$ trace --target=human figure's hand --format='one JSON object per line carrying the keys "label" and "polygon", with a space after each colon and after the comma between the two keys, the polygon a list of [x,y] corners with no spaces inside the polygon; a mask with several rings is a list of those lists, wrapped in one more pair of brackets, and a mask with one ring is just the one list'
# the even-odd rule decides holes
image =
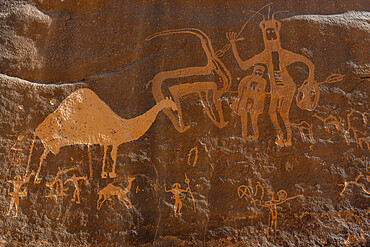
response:
{"label": "human figure's hand", "polygon": [[235,43],[237,41],[244,40],[244,38],[238,38],[238,34],[234,32],[227,32],[226,35],[227,38],[231,44]]}

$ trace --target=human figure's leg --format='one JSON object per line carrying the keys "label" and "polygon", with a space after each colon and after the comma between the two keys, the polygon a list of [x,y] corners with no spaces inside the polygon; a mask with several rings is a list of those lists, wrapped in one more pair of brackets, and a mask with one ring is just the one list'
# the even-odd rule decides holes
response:
{"label": "human figure's leg", "polygon": [[248,138],[248,112],[244,112],[241,114],[241,118],[242,132],[242,137],[246,139]]}
{"label": "human figure's leg", "polygon": [[274,126],[276,130],[277,134],[276,144],[277,144],[280,146],[284,146],[284,141],[283,143],[284,136],[280,126],[279,123],[277,115],[277,111],[279,100],[279,99],[276,95],[272,95],[269,110],[269,114]]}

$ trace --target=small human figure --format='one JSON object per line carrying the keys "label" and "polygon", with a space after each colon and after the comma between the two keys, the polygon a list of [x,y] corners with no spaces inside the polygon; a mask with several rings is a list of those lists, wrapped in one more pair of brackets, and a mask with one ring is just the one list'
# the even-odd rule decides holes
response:
{"label": "small human figure", "polygon": [[18,216],[20,197],[24,197],[27,196],[27,188],[26,188],[22,191],[21,192],[21,187],[25,184],[29,182],[30,178],[31,175],[27,176],[23,179],[22,178],[20,175],[16,175],[14,180],[8,180],[7,176],[6,178],[7,182],[12,183],[14,188],[14,191],[9,193],[12,195],[12,199],[11,200],[9,209],[7,214],[5,215],[8,216],[9,216],[14,206],[15,206],[16,210],[16,214],[12,217],[18,217]]}
{"label": "small human figure", "polygon": [[181,185],[179,183],[175,183],[174,185],[173,183],[173,189],[167,190],[166,185],[165,186],[165,191],[173,193],[173,197],[172,195],[171,199],[175,199],[174,209],[175,215],[176,216],[181,216],[182,202],[181,200],[185,199],[186,195],[182,194],[183,193],[189,191],[190,187],[188,186],[187,190],[181,189]]}
{"label": "small human figure", "polygon": [[288,198],[287,196],[287,192],[285,190],[281,190],[277,192],[278,199],[275,199],[274,193],[270,188],[267,193],[272,195],[272,199],[268,201],[267,201],[263,204],[261,204],[261,206],[269,208],[269,213],[270,211],[269,218],[269,226],[270,230],[275,231],[277,231],[277,223],[278,217],[277,208],[276,206],[285,202],[288,200],[290,200],[300,196],[302,196],[303,195],[299,195]]}
{"label": "small human figure", "polygon": [[80,204],[80,190],[78,182],[80,180],[84,180],[88,185],[89,183],[89,182],[86,176],[84,177],[76,177],[74,173],[73,176],[65,181],[64,184],[65,184],[70,181],[73,182],[75,188],[72,200],[70,201],[74,201],[78,204]]}
{"label": "small human figure", "polygon": [[53,198],[58,198],[58,196],[61,196],[63,200],[64,195],[68,195],[64,192],[66,191],[64,188],[64,184],[60,178],[61,175],[68,173],[68,172],[76,169],[76,167],[73,167],[65,170],[61,170],[59,166],[58,169],[58,171],[56,176],[52,182],[48,181],[46,182],[46,186],[50,188],[50,192],[49,193],[46,197]]}
{"label": "small human figure", "polygon": [[[230,107],[241,116],[242,130],[242,134],[243,138],[254,140],[257,140],[259,137],[258,120],[258,116],[263,113],[264,109],[265,101],[265,92],[267,81],[263,77],[266,68],[262,65],[256,65],[253,69],[252,75],[247,76],[242,79],[238,87],[238,96],[235,102]],[[250,116],[252,124],[253,131],[253,135],[248,135],[248,112]]]}

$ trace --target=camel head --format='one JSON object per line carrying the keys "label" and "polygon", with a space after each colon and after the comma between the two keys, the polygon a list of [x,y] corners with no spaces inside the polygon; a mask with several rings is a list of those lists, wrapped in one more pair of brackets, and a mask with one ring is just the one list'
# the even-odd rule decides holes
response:
{"label": "camel head", "polygon": [[163,100],[158,103],[158,105],[159,105],[164,108],[170,108],[174,111],[177,111],[178,109],[176,104],[172,99],[168,98],[167,98]]}
{"label": "camel head", "polygon": [[134,177],[128,176],[127,179],[130,183],[131,182],[134,180],[135,180],[136,177]]}

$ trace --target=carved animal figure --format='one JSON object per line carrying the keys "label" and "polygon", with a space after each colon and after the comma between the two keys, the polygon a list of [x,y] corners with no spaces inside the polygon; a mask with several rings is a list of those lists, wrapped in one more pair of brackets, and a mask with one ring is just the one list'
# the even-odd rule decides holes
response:
{"label": "carved animal figure", "polygon": [[[198,29],[192,28],[184,28],[159,32],[150,36],[145,40],[150,40],[159,36],[177,34],[190,34],[194,35],[200,39],[202,47],[207,57],[207,65],[203,67],[191,67],[183,68],[171,71],[166,71],[156,74],[150,83],[152,84],[152,94],[157,103],[164,99],[164,94],[162,90],[162,85],[165,80],[193,76],[211,75],[213,74],[219,77],[222,84],[221,89],[214,81],[198,82],[174,85],[169,87],[169,90],[178,107],[178,111],[177,116],[169,109],[164,110],[165,114],[169,117],[176,129],[180,132],[186,131],[191,126],[186,126],[183,121],[182,111],[180,103],[181,99],[190,94],[197,94],[201,100],[208,116],[217,127],[222,128],[228,124],[224,119],[221,101],[221,96],[230,89],[231,81],[231,75],[225,66],[215,54],[211,41],[205,33]],[[201,95],[205,93],[205,98]]]}
{"label": "carved animal figure", "polygon": [[[310,125],[309,123],[305,121],[301,121],[301,122],[297,124],[298,123],[291,123],[292,127],[294,127],[298,129],[300,133],[301,137],[303,141],[308,141],[314,142],[313,133],[313,126],[312,122]],[[307,133],[309,138],[306,137],[306,135]],[[305,132],[306,130],[306,134]]]}
{"label": "carved animal figure", "polygon": [[[355,111],[355,109],[354,109],[349,113],[347,115],[347,129],[343,131],[344,133],[344,137],[346,141],[347,145],[350,145],[350,139],[349,141],[350,133],[351,129],[353,133],[353,136],[358,146],[362,149],[364,149],[364,142],[369,150],[370,148],[369,136],[367,132],[368,131],[361,131],[356,128],[352,125],[351,118],[351,117]],[[366,120],[365,122],[364,114],[362,114],[364,123],[367,124]]]}
{"label": "carved animal figure", "polygon": [[326,130],[326,131],[330,132],[330,130],[329,125],[333,125],[339,131],[343,130],[342,129],[341,122],[342,124],[343,120],[339,115],[338,118],[331,114],[328,117],[324,118],[321,117],[316,114],[312,115],[317,118],[323,122],[324,123],[324,127]]}
{"label": "carved animal figure", "polygon": [[164,99],[145,113],[132,119],[123,119],[113,112],[106,103],[101,100],[91,89],[83,88],[74,92],[66,98],[54,112],[47,116],[45,120],[36,128],[28,162],[27,172],[30,164],[33,147],[36,137],[39,137],[45,149],[40,158],[40,163],[35,179],[36,183],[40,183],[39,175],[41,168],[43,162],[49,152],[57,154],[61,147],[76,144],[86,144],[88,145],[99,144],[104,146],[104,153],[101,177],[103,178],[107,177],[107,173],[105,172],[106,156],[108,146],[112,145],[111,156],[113,160],[112,172],[108,173],[110,177],[117,177],[115,172],[117,153],[117,149],[119,145],[136,140],[145,134],[155,120],[158,113],[163,109],[170,108],[175,111],[177,107],[173,101],[168,99]]}
{"label": "carved animal figure", "polygon": [[127,194],[131,189],[132,185],[132,181],[136,178],[134,177],[128,177],[128,186],[124,189],[121,188],[112,184],[112,183],[109,184],[98,192],[99,197],[97,203],[97,208],[99,211],[103,203],[107,200],[111,200],[112,195],[113,196],[117,196],[118,199],[122,202],[123,202],[127,209],[129,209],[133,207],[129,198]]}

